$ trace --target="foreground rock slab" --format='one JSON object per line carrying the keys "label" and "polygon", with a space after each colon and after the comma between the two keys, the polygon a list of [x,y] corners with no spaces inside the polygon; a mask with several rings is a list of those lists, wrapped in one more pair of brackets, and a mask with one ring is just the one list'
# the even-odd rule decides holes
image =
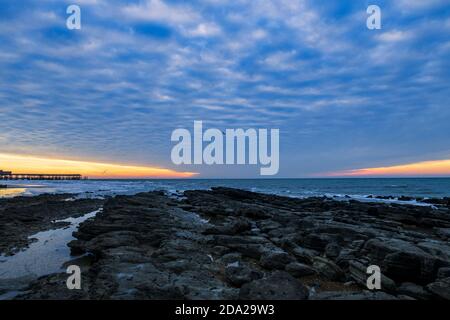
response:
{"label": "foreground rock slab", "polygon": [[[141,193],[133,196],[116,196],[105,203],[103,211],[94,218],[83,223],[74,235],[77,239],[69,244],[73,254],[90,254],[93,263],[82,270],[82,290],[68,290],[66,286],[67,274],[51,275],[40,279],[31,285],[21,299],[335,299],[355,300],[414,299],[449,299],[447,271],[450,266],[450,250],[448,233],[441,231],[450,227],[450,214],[447,206],[421,207],[407,205],[337,201],[327,198],[295,199],[226,188],[214,188],[210,191],[186,191],[181,198],[170,197],[162,192]],[[371,265],[378,265],[383,273],[381,290],[368,291],[365,285],[365,269]]]}

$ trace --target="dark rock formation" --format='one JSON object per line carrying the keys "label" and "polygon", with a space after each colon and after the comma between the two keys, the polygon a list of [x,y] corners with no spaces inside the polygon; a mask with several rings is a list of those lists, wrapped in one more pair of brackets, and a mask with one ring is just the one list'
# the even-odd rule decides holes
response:
{"label": "dark rock formation", "polygon": [[303,300],[307,299],[309,294],[307,288],[298,280],[287,273],[282,271],[277,271],[262,279],[256,280],[243,286],[240,291],[239,296],[240,299],[249,300]]}
{"label": "dark rock formation", "polygon": [[[81,291],[66,290],[66,274],[45,276],[31,285],[28,292],[20,298],[97,299],[364,299],[448,299],[449,282],[450,248],[445,230],[450,228],[450,214],[446,204],[438,204],[434,207],[332,200],[328,198],[296,199],[225,188],[215,188],[210,191],[186,191],[180,201],[169,197],[160,192],[141,193],[134,196],[118,196],[106,201],[103,212],[83,223],[75,234],[76,240],[69,244],[73,253],[91,253],[94,258],[91,266],[83,272]],[[369,291],[366,286],[367,266],[378,265],[382,273],[381,290]]]}

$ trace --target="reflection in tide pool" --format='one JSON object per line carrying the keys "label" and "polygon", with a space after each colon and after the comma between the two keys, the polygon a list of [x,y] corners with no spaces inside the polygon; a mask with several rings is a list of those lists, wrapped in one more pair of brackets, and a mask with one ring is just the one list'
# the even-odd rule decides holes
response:
{"label": "reflection in tide pool", "polygon": [[11,197],[18,196],[25,193],[26,189],[27,188],[0,188],[0,197]]}
{"label": "reflection in tide pool", "polygon": [[77,218],[70,218],[58,221],[67,222],[71,223],[68,227],[40,232],[28,237],[38,240],[30,244],[29,248],[19,252],[12,256],[0,256],[0,299],[10,299],[10,292],[14,292],[20,289],[23,285],[31,280],[44,275],[63,271],[62,265],[71,259],[70,250],[67,244],[71,241],[75,239],[71,234],[78,228],[79,224],[88,219],[95,216],[101,209]]}

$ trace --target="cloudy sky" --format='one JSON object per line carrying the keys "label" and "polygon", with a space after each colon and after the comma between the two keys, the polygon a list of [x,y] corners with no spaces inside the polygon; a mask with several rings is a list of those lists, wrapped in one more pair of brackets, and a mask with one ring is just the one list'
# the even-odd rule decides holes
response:
{"label": "cloudy sky", "polygon": [[[193,120],[203,120],[205,127],[225,128],[280,128],[280,177],[302,177],[347,174],[359,169],[398,166],[425,161],[450,159],[450,4],[447,0],[398,0],[394,1],[332,0],[201,0],[195,1],[165,0],[120,1],[110,0],[49,0],[29,1],[1,0],[0,9],[0,154],[20,155],[155,167],[200,173],[199,177],[257,177],[260,166],[174,166],[170,160],[172,130],[182,127],[192,130]],[[367,30],[367,8],[371,4],[379,5],[382,11],[382,30]],[[68,30],[66,9],[72,3],[81,7],[81,30]],[[450,174],[449,161],[446,165],[433,174]],[[0,167],[11,165],[4,155]]]}

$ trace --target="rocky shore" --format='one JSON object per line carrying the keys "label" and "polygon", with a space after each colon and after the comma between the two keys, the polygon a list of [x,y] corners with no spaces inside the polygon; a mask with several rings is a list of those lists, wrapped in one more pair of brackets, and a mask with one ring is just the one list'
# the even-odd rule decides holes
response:
{"label": "rocky shore", "polygon": [[69,224],[68,222],[56,222],[69,217],[78,217],[95,210],[102,206],[104,201],[99,199],[72,199],[73,195],[67,194],[51,195],[45,194],[33,197],[17,197],[0,199],[0,255],[8,256],[26,248],[33,240],[28,237],[38,232],[51,229],[55,229],[63,227]]}
{"label": "rocky shore", "polygon": [[[352,200],[338,201],[327,198],[296,199],[225,188],[214,188],[210,191],[186,191],[182,197],[171,197],[162,192],[141,193],[133,196],[117,196],[106,201],[102,212],[82,224],[69,245],[74,255],[90,253],[90,263],[82,266],[82,290],[68,290],[66,286],[67,274],[63,273],[43,277],[32,283],[19,299],[309,299],[350,299],[355,300],[376,299],[450,299],[450,221],[449,206],[445,203],[427,207],[379,203],[363,203]],[[381,290],[369,291],[366,286],[367,268],[372,264],[381,268]],[[16,218],[13,211],[8,216]]]}

